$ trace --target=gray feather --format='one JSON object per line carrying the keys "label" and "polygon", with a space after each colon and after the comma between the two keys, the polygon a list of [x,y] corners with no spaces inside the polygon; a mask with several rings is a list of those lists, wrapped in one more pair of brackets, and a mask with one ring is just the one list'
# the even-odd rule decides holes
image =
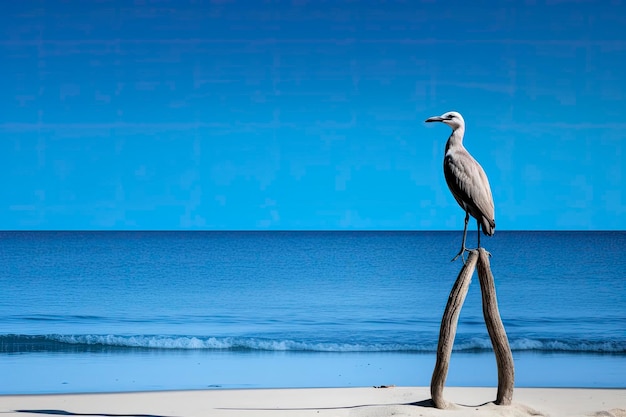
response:
{"label": "gray feather", "polygon": [[477,161],[462,147],[456,147],[447,151],[444,161],[444,174],[449,188],[455,199],[462,208],[468,212],[481,223],[484,233],[489,236],[493,235],[495,227],[495,213],[492,195],[487,177],[484,171]]}

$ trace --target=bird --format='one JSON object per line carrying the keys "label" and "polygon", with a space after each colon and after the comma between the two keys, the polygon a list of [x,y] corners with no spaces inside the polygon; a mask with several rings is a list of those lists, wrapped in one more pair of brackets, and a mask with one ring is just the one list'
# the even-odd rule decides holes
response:
{"label": "bird", "polygon": [[453,258],[452,262],[469,250],[465,246],[468,222],[470,215],[476,219],[478,231],[478,248],[480,248],[480,233],[481,227],[484,234],[488,236],[493,236],[495,229],[495,211],[493,198],[488,178],[483,168],[471,155],[463,145],[463,141],[465,129],[465,122],[461,114],[455,111],[449,111],[440,116],[429,117],[425,122],[440,122],[452,127],[452,132],[447,141],[445,148],[445,154],[443,164],[443,170],[447,185],[456,201],[466,213],[465,217],[463,237],[461,249],[457,255]]}

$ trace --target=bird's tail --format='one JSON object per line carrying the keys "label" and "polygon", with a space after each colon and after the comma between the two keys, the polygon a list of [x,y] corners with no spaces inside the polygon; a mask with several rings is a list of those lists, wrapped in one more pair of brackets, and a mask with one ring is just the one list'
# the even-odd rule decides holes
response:
{"label": "bird's tail", "polygon": [[488,220],[487,218],[483,216],[481,221],[482,225],[482,229],[484,234],[490,236],[494,235],[495,229],[495,219]]}

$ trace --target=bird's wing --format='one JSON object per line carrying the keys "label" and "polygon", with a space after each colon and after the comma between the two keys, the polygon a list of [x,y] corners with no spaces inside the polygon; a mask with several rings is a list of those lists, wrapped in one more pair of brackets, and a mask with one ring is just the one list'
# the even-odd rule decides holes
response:
{"label": "bird's wing", "polygon": [[455,150],[449,150],[444,159],[444,174],[449,188],[455,198],[463,208],[470,212],[472,216],[479,220],[484,217],[492,227],[495,227],[494,212],[494,205],[489,183],[485,172],[475,159],[464,149],[457,149]]}

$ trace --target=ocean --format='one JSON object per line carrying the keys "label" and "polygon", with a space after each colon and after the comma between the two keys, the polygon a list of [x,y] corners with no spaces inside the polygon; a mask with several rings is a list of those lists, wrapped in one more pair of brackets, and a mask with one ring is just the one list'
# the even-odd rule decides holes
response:
{"label": "ocean", "polygon": [[[463,263],[450,261],[460,247],[461,232],[232,232],[0,232],[0,394],[15,394],[200,389],[330,387],[393,385],[428,386],[434,365],[440,321],[450,291]],[[626,387],[626,232],[542,232],[498,231],[492,238],[482,237],[481,242],[490,253],[500,312],[514,354],[517,386],[554,387]],[[495,360],[482,315],[480,289],[475,275],[461,313],[446,386],[494,386],[498,383]],[[468,243],[475,241],[475,231],[469,231]]]}

